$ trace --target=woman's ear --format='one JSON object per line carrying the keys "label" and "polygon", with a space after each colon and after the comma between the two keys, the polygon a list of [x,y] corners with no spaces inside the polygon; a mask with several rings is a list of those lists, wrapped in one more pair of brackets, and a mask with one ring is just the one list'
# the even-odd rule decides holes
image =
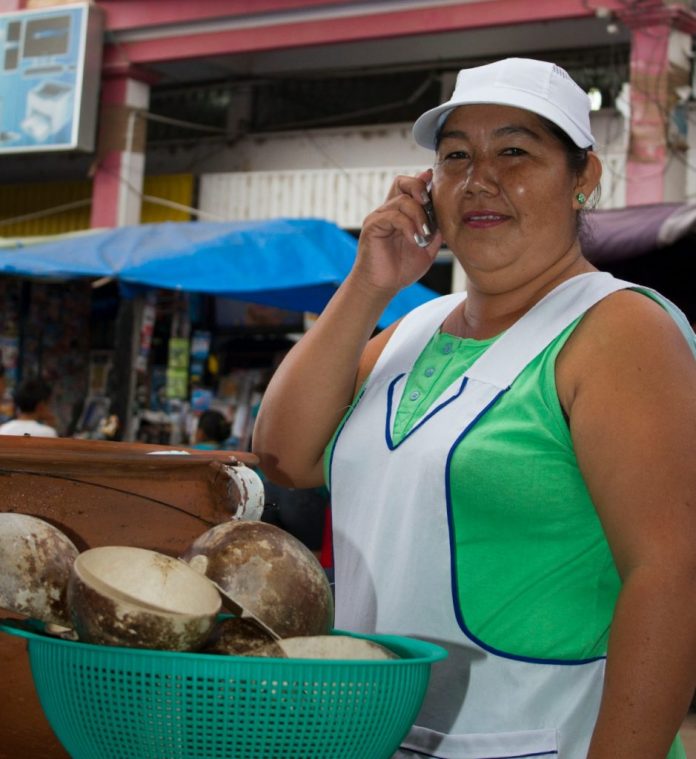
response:
{"label": "woman's ear", "polygon": [[573,206],[575,210],[579,210],[583,207],[584,201],[581,203],[577,198],[582,195],[586,200],[590,197],[599,184],[602,173],[602,164],[595,152],[589,151],[587,157],[587,163],[583,171],[578,175],[573,197]]}

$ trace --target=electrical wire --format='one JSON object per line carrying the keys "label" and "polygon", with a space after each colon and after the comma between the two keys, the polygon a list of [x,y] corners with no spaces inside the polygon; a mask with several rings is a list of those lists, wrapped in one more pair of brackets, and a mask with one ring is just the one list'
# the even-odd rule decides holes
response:
{"label": "electrical wire", "polygon": [[[116,177],[121,184],[139,197],[142,201],[188,213],[199,218],[214,221],[225,221],[226,219],[215,214],[171,200],[147,194],[140,190],[114,170],[101,168],[104,172]],[[78,208],[92,205],[92,197],[86,199],[65,204],[54,206],[34,212],[4,219],[0,219],[0,227],[12,225],[35,219],[42,218]]]}
{"label": "electrical wire", "polygon": [[42,210],[0,220],[0,227],[21,223],[27,221],[52,215],[66,211],[84,207],[92,204],[91,198],[85,199],[47,208]]}

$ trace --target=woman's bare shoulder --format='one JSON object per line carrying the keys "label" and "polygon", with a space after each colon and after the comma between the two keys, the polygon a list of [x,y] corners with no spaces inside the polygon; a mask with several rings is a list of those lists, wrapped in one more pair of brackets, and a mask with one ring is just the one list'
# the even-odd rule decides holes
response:
{"label": "woman's bare shoulder", "polygon": [[696,367],[691,350],[674,320],[660,304],[643,293],[632,290],[622,290],[609,295],[589,310],[571,336],[559,355],[556,366],[556,373],[559,396],[567,412],[580,383],[587,379],[613,376],[630,378],[633,372],[640,372],[644,381],[652,376],[667,379],[670,375],[696,378]]}
{"label": "woman's bare shoulder", "polygon": [[604,298],[588,311],[570,339],[579,346],[588,349],[605,351],[619,347],[643,350],[652,348],[659,349],[664,346],[663,340],[667,337],[669,345],[688,351],[688,347],[675,321],[661,304],[651,297],[639,291],[626,289],[614,293]]}

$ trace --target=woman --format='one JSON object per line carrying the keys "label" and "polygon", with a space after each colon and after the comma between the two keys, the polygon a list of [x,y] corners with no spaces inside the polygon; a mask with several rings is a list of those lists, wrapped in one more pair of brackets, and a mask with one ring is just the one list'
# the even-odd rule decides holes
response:
{"label": "woman", "polygon": [[[337,627],[420,636],[447,645],[449,658],[434,668],[427,699],[399,755],[451,758],[558,756],[567,759],[660,759],[684,756],[676,736],[694,690],[696,666],[696,472],[690,457],[696,446],[696,369],[693,334],[679,312],[657,295],[597,272],[582,256],[578,216],[600,181],[601,165],[593,151],[587,97],[562,68],[538,61],[511,59],[460,72],[452,99],[420,117],[413,128],[416,141],[435,150],[434,170],[395,180],[386,203],[366,218],[354,268],[314,326],[288,355],[267,389],[255,431],[254,447],[269,478],[304,488],[321,483],[325,463],[334,512]],[[378,318],[391,296],[426,273],[443,239],[466,271],[468,292],[433,300],[370,340]],[[429,184],[439,231],[427,218]]]}

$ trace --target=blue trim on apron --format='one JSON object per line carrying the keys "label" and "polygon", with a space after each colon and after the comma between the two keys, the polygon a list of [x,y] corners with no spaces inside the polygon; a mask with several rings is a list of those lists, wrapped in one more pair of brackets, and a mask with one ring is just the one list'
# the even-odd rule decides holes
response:
{"label": "blue trim on apron", "polygon": [[405,377],[407,373],[402,373],[395,378],[389,385],[387,393],[387,404],[385,426],[385,436],[387,447],[391,450],[395,450],[425,424],[436,414],[458,398],[463,392],[469,378],[464,375],[461,385],[455,394],[448,398],[429,412],[398,442],[394,443],[392,432],[392,412],[394,396],[397,382]]}

